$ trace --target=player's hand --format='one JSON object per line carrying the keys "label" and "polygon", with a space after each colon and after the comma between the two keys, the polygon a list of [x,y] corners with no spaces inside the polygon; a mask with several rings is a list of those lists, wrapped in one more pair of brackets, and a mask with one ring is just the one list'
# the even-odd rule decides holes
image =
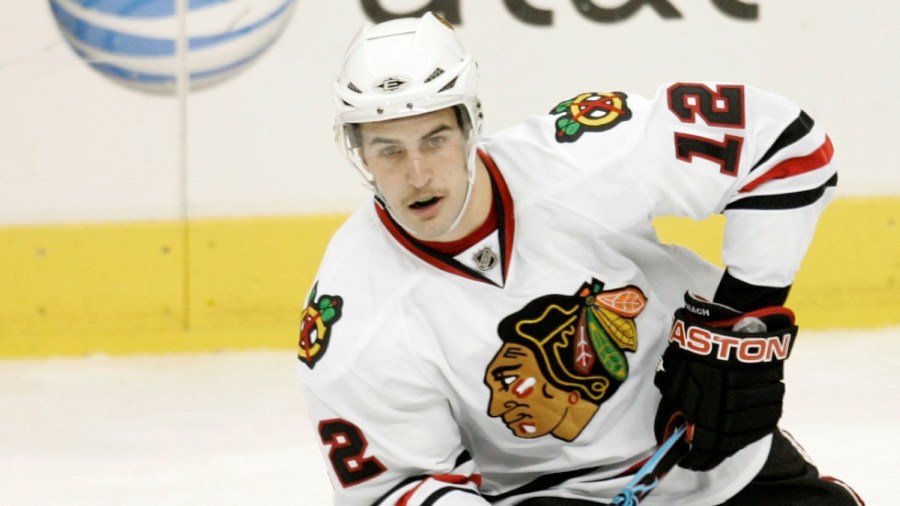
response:
{"label": "player's hand", "polygon": [[685,307],[676,310],[669,345],[661,358],[654,381],[663,395],[655,420],[656,438],[662,442],[671,417],[680,412],[693,427],[691,451],[678,465],[695,470],[710,470],[739,450],[773,432],[781,415],[784,391],[783,378],[783,362],[789,355],[797,334],[793,313],[785,307],[769,307],[744,314],[726,306],[706,301],[688,292],[685,296]]}

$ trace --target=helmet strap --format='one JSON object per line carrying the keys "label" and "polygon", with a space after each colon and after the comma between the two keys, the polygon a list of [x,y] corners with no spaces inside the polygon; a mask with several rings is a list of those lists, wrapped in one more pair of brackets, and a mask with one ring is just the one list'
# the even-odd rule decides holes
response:
{"label": "helmet strap", "polygon": [[460,209],[451,224],[448,228],[447,232],[453,231],[459,224],[466,211],[471,200],[476,176],[476,169],[475,160],[477,152],[475,148],[474,142],[470,141],[469,152],[467,159],[467,187],[465,197]]}

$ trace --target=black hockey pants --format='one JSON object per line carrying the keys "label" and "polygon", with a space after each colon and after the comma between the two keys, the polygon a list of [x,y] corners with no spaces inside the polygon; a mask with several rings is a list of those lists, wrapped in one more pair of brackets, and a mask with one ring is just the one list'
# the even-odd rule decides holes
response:
{"label": "black hockey pants", "polygon": [[[835,478],[821,477],[816,467],[805,459],[802,452],[790,436],[779,430],[775,432],[769,457],[758,475],[744,489],[721,506],[809,506],[863,506],[863,502],[849,487]],[[603,503],[576,499],[548,498],[532,498],[522,502],[517,506],[596,506]]]}

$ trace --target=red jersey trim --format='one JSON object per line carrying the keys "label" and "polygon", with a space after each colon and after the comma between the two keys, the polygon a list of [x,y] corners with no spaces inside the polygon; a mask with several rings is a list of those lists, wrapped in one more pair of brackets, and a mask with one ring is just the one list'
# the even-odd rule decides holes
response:
{"label": "red jersey trim", "polygon": [[791,158],[778,164],[759,178],[749,183],[739,190],[740,194],[752,191],[766,182],[776,179],[783,179],[818,169],[828,164],[831,160],[833,155],[834,149],[830,138],[826,136],[825,142],[821,146],[811,153],[802,157]]}
{"label": "red jersey trim", "polygon": [[[391,217],[380,200],[375,198],[375,210],[380,220],[387,230],[398,243],[417,257],[436,268],[471,280],[494,284],[490,279],[462,264],[452,257],[433,248],[414,238]],[[485,152],[479,150],[478,155],[485,165],[492,182],[493,206],[497,212],[497,225],[500,235],[500,255],[502,264],[504,285],[508,273],[512,248],[515,225],[513,202],[507,185],[495,163]]]}
{"label": "red jersey trim", "polygon": [[492,201],[488,217],[483,224],[467,236],[457,240],[448,242],[439,242],[421,241],[424,245],[449,256],[455,256],[468,249],[487,237],[498,228],[498,219],[497,204]]}
{"label": "red jersey trim", "polygon": [[431,476],[420,482],[405,494],[396,502],[396,506],[408,506],[412,498],[429,479],[440,482],[446,483],[450,485],[459,485],[464,486],[471,482],[480,488],[482,483],[482,478],[480,474],[475,474],[467,476],[459,475],[444,474]]}

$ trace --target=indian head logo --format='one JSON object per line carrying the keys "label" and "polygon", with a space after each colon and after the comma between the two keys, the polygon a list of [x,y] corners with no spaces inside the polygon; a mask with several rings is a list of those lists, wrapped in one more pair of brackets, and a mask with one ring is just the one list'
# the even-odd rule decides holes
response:
{"label": "indian head logo", "polygon": [[622,92],[612,92],[610,93],[583,93],[571,99],[563,101],[550,111],[550,115],[563,114],[556,122],[556,138],[558,142],[573,142],[579,139],[585,131],[602,131],[610,129],[623,121],[629,120],[632,114],[627,105],[627,95]]}
{"label": "indian head logo", "polygon": [[318,282],[316,282],[311,291],[301,319],[298,347],[298,359],[312,369],[318,361],[322,358],[328,347],[332,326],[341,318],[343,302],[341,296],[325,295],[316,298]]}
{"label": "indian head logo", "polygon": [[484,382],[491,391],[488,412],[489,416],[499,418],[519,438],[534,438],[549,435],[568,442],[578,437],[605,400],[612,396],[629,375],[628,364],[625,353],[637,351],[638,339],[635,319],[646,306],[646,297],[635,285],[605,292],[603,282],[593,280],[583,285],[574,295],[546,295],[529,302],[523,309],[504,318],[498,326],[498,332],[503,344],[486,369]]}

